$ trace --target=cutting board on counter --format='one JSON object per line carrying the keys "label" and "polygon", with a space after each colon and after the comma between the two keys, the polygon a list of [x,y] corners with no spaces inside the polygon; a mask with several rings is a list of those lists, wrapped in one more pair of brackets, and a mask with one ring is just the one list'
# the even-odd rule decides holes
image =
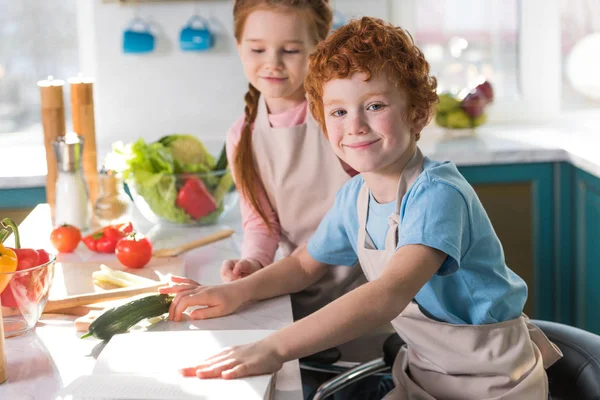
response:
{"label": "cutting board on counter", "polygon": [[[148,265],[140,269],[133,269],[125,267],[119,264],[118,260],[111,260],[76,262],[59,262],[55,263],[54,279],[49,296],[49,302],[70,298],[74,296],[92,293],[101,293],[114,288],[113,286],[95,286],[92,273],[100,270],[101,263],[112,269],[120,270],[159,282],[169,275],[183,276],[185,272],[184,258],[178,257],[170,258],[153,258]],[[93,310],[101,310],[122,303],[124,300],[114,300],[80,306],[53,312],[82,316]]]}

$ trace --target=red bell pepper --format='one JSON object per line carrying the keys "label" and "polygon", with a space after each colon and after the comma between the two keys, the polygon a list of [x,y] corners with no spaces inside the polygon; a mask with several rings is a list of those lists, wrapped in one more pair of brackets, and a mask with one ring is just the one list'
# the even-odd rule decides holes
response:
{"label": "red bell pepper", "polygon": [[129,222],[122,224],[106,226],[100,230],[86,236],[82,240],[83,242],[91,251],[101,253],[114,253],[118,241],[126,236],[133,231],[133,225]]}
{"label": "red bell pepper", "polygon": [[216,203],[204,184],[199,178],[193,177],[189,177],[186,181],[178,193],[176,203],[181,208],[194,219],[198,219],[209,214],[217,209]]}

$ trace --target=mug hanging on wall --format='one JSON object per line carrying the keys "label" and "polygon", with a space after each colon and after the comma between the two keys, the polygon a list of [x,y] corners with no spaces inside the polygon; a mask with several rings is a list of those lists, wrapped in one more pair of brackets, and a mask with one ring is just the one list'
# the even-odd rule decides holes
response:
{"label": "mug hanging on wall", "polygon": [[332,30],[336,30],[342,26],[347,22],[347,20],[344,14],[337,10],[334,10],[333,14],[332,29]]}
{"label": "mug hanging on wall", "polygon": [[140,18],[134,18],[128,25],[123,33],[123,52],[137,54],[142,53],[153,52],[155,45],[155,38],[150,29],[150,26]]}
{"label": "mug hanging on wall", "polygon": [[199,15],[194,15],[181,30],[180,37],[180,47],[182,51],[205,51],[213,47],[214,43],[214,35],[210,30],[208,21]]}

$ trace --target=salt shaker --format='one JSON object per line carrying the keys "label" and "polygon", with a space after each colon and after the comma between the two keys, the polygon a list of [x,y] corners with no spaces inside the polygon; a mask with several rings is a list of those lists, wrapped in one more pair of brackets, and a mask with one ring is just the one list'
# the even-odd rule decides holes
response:
{"label": "salt shaker", "polygon": [[75,226],[82,230],[89,228],[91,217],[91,207],[87,188],[82,170],[83,137],[71,132],[63,136],[59,136],[52,144],[56,156],[58,167],[58,173],[55,190],[55,212],[54,225],[70,224]]}
{"label": "salt shaker", "polygon": [[107,170],[103,168],[100,172],[98,181],[99,183],[99,194],[94,206],[94,215],[97,221],[102,225],[109,225],[128,222],[131,217],[131,203],[129,198],[125,192],[123,182],[115,171],[111,170]]}

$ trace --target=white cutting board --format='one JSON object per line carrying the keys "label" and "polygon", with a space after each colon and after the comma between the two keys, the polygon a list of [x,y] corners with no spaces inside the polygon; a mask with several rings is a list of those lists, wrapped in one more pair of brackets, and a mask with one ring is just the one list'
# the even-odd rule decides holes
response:
{"label": "white cutting board", "polygon": [[99,261],[95,261],[59,262],[55,263],[54,279],[49,296],[50,300],[57,300],[69,296],[86,293],[99,292],[105,290],[94,285],[92,273],[99,270],[102,263],[112,269],[120,270],[157,281],[159,281],[159,274],[165,275],[170,274],[172,275],[183,276],[185,272],[185,263],[183,257],[157,258],[152,258],[148,265],[140,269],[134,269],[125,267],[121,265],[116,257]]}
{"label": "white cutting board", "polygon": [[235,330],[203,331],[188,331],[134,332],[114,336],[100,353],[92,375],[80,377],[60,392],[64,396],[72,395],[74,399],[87,399],[142,400],[146,399],[159,400],[205,400],[228,399],[261,400],[270,398],[275,381],[274,375],[265,375],[234,380],[212,379],[201,380],[195,377],[183,377],[177,372],[179,368],[192,366],[230,346],[251,343],[262,339],[274,332],[270,330]]}

